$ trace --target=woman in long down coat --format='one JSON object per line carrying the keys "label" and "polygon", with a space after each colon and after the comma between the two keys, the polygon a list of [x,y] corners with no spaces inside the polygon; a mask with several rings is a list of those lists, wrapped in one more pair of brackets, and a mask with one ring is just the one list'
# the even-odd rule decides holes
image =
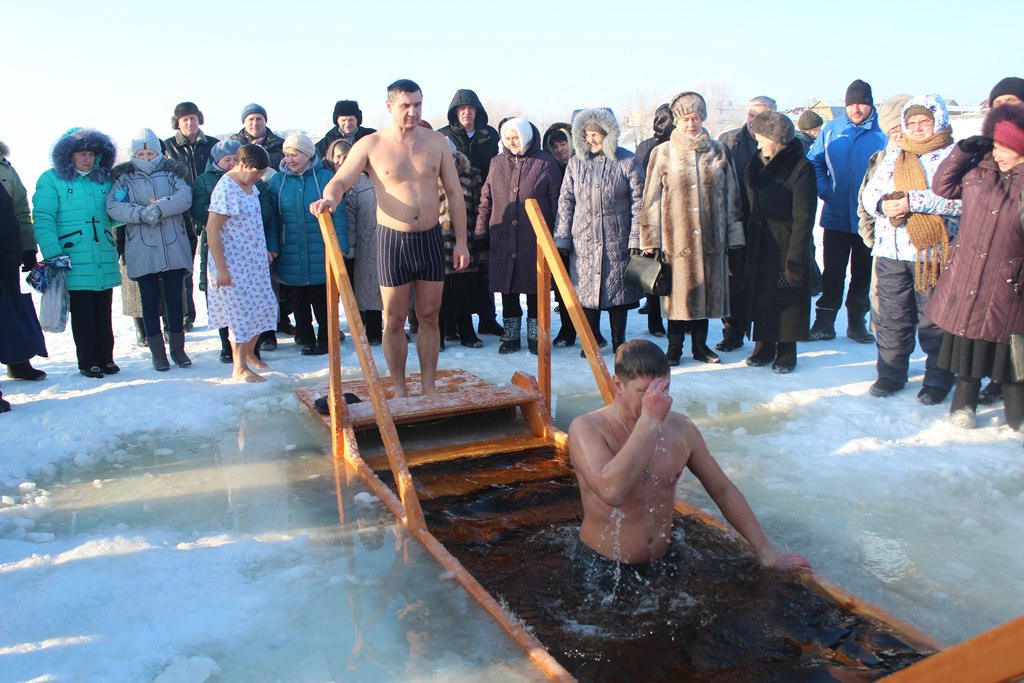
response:
{"label": "woman in long down coat", "polygon": [[1024,428],[1024,383],[1016,382],[1010,345],[1011,335],[1024,333],[1024,231],[1021,224],[1022,194],[1024,187],[1024,104],[995,106],[985,118],[982,135],[960,140],[934,173],[932,189],[937,195],[952,199],[962,199],[962,217],[957,238],[925,313],[943,332],[937,365],[957,374],[949,416],[954,423],[967,428],[974,427],[982,377],[1002,382],[1006,424],[1016,431]]}
{"label": "woman in long down coat", "polygon": [[70,256],[71,268],[65,276],[70,298],[70,318],[80,372],[87,377],[98,378],[119,372],[120,368],[113,361],[114,339],[111,314],[113,288],[121,283],[116,247],[110,219],[106,209],[106,199],[111,187],[110,174],[117,150],[108,136],[91,129],[72,129],[57,142],[52,153],[53,168],[43,173],[38,180],[32,203],[35,234],[44,260],[64,254]]}
{"label": "woman in long down coat", "polygon": [[531,122],[514,117],[502,124],[500,132],[504,145],[502,152],[492,160],[487,179],[482,188],[475,232],[475,240],[489,240],[489,291],[501,294],[505,330],[498,353],[510,353],[520,350],[522,314],[519,294],[525,294],[527,303],[527,339],[530,352],[537,354],[537,309],[538,303],[536,265],[537,244],[531,221],[525,211],[526,199],[536,199],[549,226],[554,225],[561,183],[561,172],[554,157],[542,149],[539,131]]}
{"label": "woman in long down coat", "polygon": [[711,138],[702,125],[707,116],[706,103],[700,94],[685,91],[674,98],[670,105],[676,124],[668,143],[653,148],[648,168],[649,176],[643,199],[641,230],[641,247],[648,252],[659,250],[672,268],[672,285],[670,294],[662,298],[663,314],[669,319],[667,353],[670,365],[679,365],[687,321],[690,321],[692,354],[696,360],[716,364],[721,360],[707,345],[708,319],[729,316],[727,249],[744,246],[744,238],[738,186],[724,146]]}
{"label": "woman in long down coat", "polygon": [[797,360],[797,341],[806,340],[809,331],[810,307],[811,239],[817,205],[816,181],[813,167],[805,157],[802,143],[794,137],[795,131],[791,120],[782,113],[765,111],[755,117],[748,127],[757,142],[759,153],[753,157],[747,168],[745,180],[750,209],[745,265],[744,311],[741,317],[747,322],[749,338],[755,342],[754,352],[745,362],[751,366],[771,365],[774,372],[784,374],[794,370]]}
{"label": "woman in long down coat", "polygon": [[625,271],[629,262],[630,250],[640,247],[640,216],[644,185],[644,172],[634,154],[618,146],[620,130],[613,113],[607,108],[583,109],[574,116],[572,127],[575,155],[569,159],[560,194],[554,239],[558,250],[569,252],[569,274],[595,337],[599,337],[600,310],[609,310],[613,349],[624,343],[627,311],[636,307],[642,292],[625,284]]}

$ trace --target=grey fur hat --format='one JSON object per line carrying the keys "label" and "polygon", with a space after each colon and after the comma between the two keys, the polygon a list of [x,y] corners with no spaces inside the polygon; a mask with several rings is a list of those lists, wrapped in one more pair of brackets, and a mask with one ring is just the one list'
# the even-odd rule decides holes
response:
{"label": "grey fur hat", "polygon": [[701,121],[707,120],[707,106],[705,100],[699,93],[689,91],[681,93],[674,98],[670,105],[674,119],[677,120],[684,116],[695,113],[700,116]]}
{"label": "grey fur hat", "polygon": [[787,145],[793,140],[795,133],[795,128],[791,119],[781,112],[765,111],[756,116],[749,124],[750,134],[762,136],[782,145]]}
{"label": "grey fur hat", "polygon": [[199,109],[195,103],[186,101],[180,103],[175,106],[173,114],[171,118],[172,129],[177,130],[179,118],[190,115],[196,115],[201,127],[205,122],[203,114]]}

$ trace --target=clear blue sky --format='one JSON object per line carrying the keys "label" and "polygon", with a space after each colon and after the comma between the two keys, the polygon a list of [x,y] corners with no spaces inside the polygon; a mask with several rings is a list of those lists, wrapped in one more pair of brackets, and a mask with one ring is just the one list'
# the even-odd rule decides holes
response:
{"label": "clear blue sky", "polygon": [[[956,3],[867,1],[838,3],[769,3],[744,0],[705,4],[635,0],[603,6],[595,2],[522,0],[518,3],[380,2],[123,2],[35,2],[9,3],[4,9],[5,94],[0,110],[0,134],[31,193],[56,138],[70,126],[94,126],[123,143],[140,127],[152,128],[162,137],[170,136],[169,117],[177,101],[194,100],[206,115],[205,131],[212,134],[239,130],[241,107],[254,100],[267,108],[272,130],[305,129],[317,137],[328,129],[335,99],[358,99],[368,126],[382,123],[385,85],[398,78],[413,78],[424,88],[426,119],[439,126],[455,89],[473,87],[489,106],[493,123],[508,114],[524,115],[540,125],[567,119],[573,108],[610,105],[620,116],[642,91],[656,104],[682,90],[723,83],[738,104],[760,93],[772,96],[786,109],[820,98],[841,103],[848,82],[859,77],[869,82],[879,103],[891,94],[936,92],[965,104],[978,104],[1001,77],[1024,74],[1016,47],[1024,17],[1024,3],[989,0]],[[1000,37],[999,26],[1017,27]]]}

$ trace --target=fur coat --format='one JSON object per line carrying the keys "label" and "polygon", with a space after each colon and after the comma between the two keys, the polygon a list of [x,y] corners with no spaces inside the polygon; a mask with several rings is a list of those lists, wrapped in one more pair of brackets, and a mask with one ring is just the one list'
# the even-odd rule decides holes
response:
{"label": "fur coat", "polygon": [[[572,125],[575,154],[568,163],[559,198],[555,235],[556,248],[570,251],[569,275],[583,307],[603,310],[616,306],[637,304],[641,294],[640,290],[626,285],[624,277],[630,256],[629,250],[640,246],[640,214],[643,196],[644,172],[634,154],[617,146],[620,130],[613,114],[608,109],[586,109],[577,114]],[[607,132],[601,153],[592,154],[586,145],[584,126],[592,120],[600,124]]]}
{"label": "fur coat", "polygon": [[745,244],[738,185],[724,146],[710,138],[704,130],[697,139],[705,142],[705,152],[693,148],[692,141],[676,128],[668,143],[654,147],[649,165],[650,174],[644,194],[640,233],[641,249],[660,249],[672,270],[672,292],[662,299],[664,315],[672,320],[697,320],[729,316],[727,249],[741,247]]}

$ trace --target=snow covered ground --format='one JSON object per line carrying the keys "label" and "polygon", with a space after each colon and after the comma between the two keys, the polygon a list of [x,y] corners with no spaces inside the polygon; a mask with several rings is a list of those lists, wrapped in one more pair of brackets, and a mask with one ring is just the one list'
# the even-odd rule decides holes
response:
{"label": "snow covered ground", "polygon": [[[134,348],[131,321],[116,315],[116,358],[124,370],[116,376],[94,381],[77,374],[70,334],[47,336],[51,357],[37,363],[51,375],[40,383],[4,381],[2,387],[15,409],[1,417],[3,453],[0,463],[0,574],[5,616],[0,622],[0,680],[121,680],[201,681],[218,670],[222,680],[411,680],[428,672],[452,679],[519,680],[530,671],[490,623],[390,521],[357,485],[343,490],[350,510],[340,526],[327,440],[293,396],[293,388],[326,380],[325,359],[302,356],[285,337],[278,351],[265,354],[272,368],[264,385],[231,385],[202,309],[198,329],[188,339],[195,366],[159,374],[151,369],[147,352]],[[1002,424],[1001,408],[982,409],[978,428],[965,432],[945,420],[949,404],[926,408],[915,401],[918,378],[889,400],[866,394],[874,375],[874,348],[843,338],[801,346],[797,372],[785,377],[744,365],[750,344],[715,367],[685,360],[672,374],[675,405],[698,420],[714,452],[747,495],[777,544],[806,555],[821,574],[951,644],[1020,614],[1024,587],[1024,463],[1020,437]],[[572,416],[597,405],[596,388],[577,348],[553,352],[557,419],[564,427]],[[494,337],[480,350],[451,347],[441,356],[440,367],[463,367],[497,383],[536,366],[528,353],[498,356]],[[408,626],[417,609],[432,612],[428,648],[415,646],[422,633]],[[708,509],[713,508],[691,480],[683,480],[682,493]],[[351,345],[346,341],[342,365],[350,371],[357,365]],[[639,315],[630,315],[631,337],[647,329]],[[912,371],[920,374],[924,359],[915,356]],[[495,651],[481,660],[466,653]],[[494,644],[479,646],[482,633]]]}

